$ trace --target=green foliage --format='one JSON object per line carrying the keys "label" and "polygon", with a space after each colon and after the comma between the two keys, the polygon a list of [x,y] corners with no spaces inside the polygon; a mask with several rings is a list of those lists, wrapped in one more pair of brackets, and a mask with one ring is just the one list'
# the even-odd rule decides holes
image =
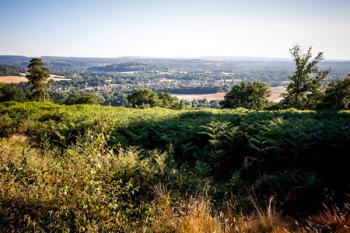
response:
{"label": "green foliage", "polygon": [[128,103],[127,95],[124,93],[115,92],[113,93],[105,93],[103,94],[103,98],[104,100],[103,105],[112,106],[118,106],[129,107],[131,106],[129,102]]}
{"label": "green foliage", "polygon": [[0,136],[3,137],[14,134],[18,132],[18,125],[15,119],[12,118],[8,115],[10,114],[1,114],[0,117]]}
{"label": "green foliage", "polygon": [[224,108],[233,108],[244,107],[242,108],[261,110],[267,106],[269,102],[268,102],[267,98],[270,94],[269,89],[267,85],[262,83],[256,82],[251,83],[247,82],[241,82],[240,84],[233,86],[231,90],[225,95],[224,100],[220,102],[221,106]]}
{"label": "green foliage", "polygon": [[[4,139],[0,145],[0,182],[3,188],[0,194],[0,223],[7,229],[36,226],[44,231],[59,229],[74,231],[110,231],[133,232],[157,218],[158,204],[154,203],[156,194],[154,187],[163,187],[178,196],[206,195],[212,197],[215,203],[233,198],[242,209],[248,209],[245,199],[247,192],[253,190],[261,203],[272,195],[279,201],[278,206],[283,208],[285,213],[299,213],[296,207],[303,206],[303,211],[319,208],[321,203],[327,200],[327,194],[332,194],[333,201],[341,203],[349,192],[348,161],[350,134],[350,111],[300,111],[293,109],[278,111],[256,111],[244,109],[190,109],[174,110],[162,108],[135,109],[106,107],[95,105],[58,105],[51,103],[29,102],[0,102],[0,137],[16,138],[20,135],[28,138],[29,145],[18,147],[18,142],[11,144],[11,139]],[[12,218],[5,218],[9,213],[13,213]]]}
{"label": "green foliage", "polygon": [[321,88],[323,82],[329,74],[330,70],[319,70],[318,66],[321,61],[324,60],[323,53],[321,52],[316,55],[314,59],[312,56],[312,47],[309,47],[307,51],[304,54],[300,46],[294,46],[290,51],[292,55],[296,65],[296,70],[294,74],[289,77],[290,81],[291,81],[287,88],[287,92],[284,96],[284,103],[285,107],[291,107],[299,109],[311,109],[316,107],[320,102],[322,97],[322,93]]}
{"label": "green foliage", "polygon": [[134,108],[157,107],[155,106],[166,108],[178,109],[182,108],[182,102],[180,102],[177,98],[172,96],[168,93],[156,93],[150,89],[142,88],[144,89],[140,89],[136,90],[130,94],[127,98],[128,100]]}
{"label": "green foliage", "polygon": [[63,102],[63,103],[68,105],[85,104],[101,104],[103,100],[102,101],[102,97],[94,93],[90,92],[85,92],[81,93],[71,93]]}
{"label": "green foliage", "polygon": [[[62,157],[58,157],[54,154],[30,148],[26,143],[19,143],[13,140],[0,140],[0,181],[1,185],[0,202],[0,224],[1,231],[30,232],[28,231],[53,232],[61,231],[68,232],[133,232],[149,219],[155,217],[152,202],[154,198],[154,186],[159,183],[168,171],[166,165],[166,155],[155,151],[150,153],[144,159],[141,152],[134,150],[121,151],[117,154],[105,154],[101,156],[97,154],[97,150],[92,151],[76,146],[69,148]],[[81,149],[84,149],[85,153],[81,154]],[[44,152],[44,156],[39,155]]]}
{"label": "green foliage", "polygon": [[156,106],[158,101],[158,97],[157,94],[150,89],[149,89],[143,88],[145,89],[140,89],[136,90],[128,96],[128,100],[132,105],[132,107],[144,108],[145,107],[154,107]]}
{"label": "green foliage", "polygon": [[322,102],[320,105],[321,108],[345,109],[350,109],[350,76],[349,76],[342,80],[334,80],[328,84],[325,91],[325,95],[322,100]]}
{"label": "green foliage", "polygon": [[31,59],[29,64],[27,68],[28,68],[27,72],[28,72],[27,76],[29,88],[31,93],[31,98],[34,100],[39,101],[43,101],[45,102],[48,98],[48,86],[47,81],[50,76],[49,75],[49,71],[44,65],[42,60],[37,58],[32,58],[34,59]]}
{"label": "green foliage", "polygon": [[51,91],[49,92],[50,98],[50,100],[54,102],[54,103],[63,104],[66,99],[68,98],[69,94],[65,92],[55,92]]}
{"label": "green foliage", "polygon": [[207,101],[207,99],[195,99],[190,102],[186,101],[184,101],[184,106],[186,106],[186,104],[192,107],[193,108],[220,108],[220,102],[219,100],[215,100]]}
{"label": "green foliage", "polygon": [[20,72],[19,68],[18,68],[14,66],[4,65],[0,65],[0,76],[18,76]]}
{"label": "green foliage", "polygon": [[157,94],[158,98],[158,102],[157,106],[165,108],[179,109],[182,108],[182,103],[177,98],[173,96],[168,93],[164,93],[162,92]]}
{"label": "green foliage", "polygon": [[19,102],[27,99],[26,93],[23,90],[12,84],[6,84],[0,83],[0,102],[9,101],[19,101]]}

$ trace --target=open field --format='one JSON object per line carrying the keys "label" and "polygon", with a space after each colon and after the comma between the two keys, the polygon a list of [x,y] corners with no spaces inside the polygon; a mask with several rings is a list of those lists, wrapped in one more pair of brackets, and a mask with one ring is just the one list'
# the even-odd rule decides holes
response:
{"label": "open field", "polygon": [[15,84],[21,83],[22,82],[26,82],[28,81],[27,78],[26,78],[22,76],[1,76],[0,79],[0,83]]}
{"label": "open field", "polygon": [[286,92],[286,87],[282,86],[277,86],[279,87],[272,87],[270,88],[271,94],[269,98],[268,98],[270,101],[277,102],[281,101],[283,99],[282,94]]}
{"label": "open field", "polygon": [[226,93],[222,92],[217,92],[219,93],[205,94],[171,94],[174,96],[180,99],[184,100],[193,101],[191,100],[196,100],[207,99],[208,101],[217,100],[223,100]]}
{"label": "open field", "polygon": [[[208,101],[217,100],[223,100],[225,95],[225,93],[223,92],[217,92],[219,93],[207,94],[173,94],[173,96],[175,96],[180,99],[191,101],[194,100],[207,99]],[[282,96],[281,95],[286,92],[286,87],[282,86],[278,86],[278,87],[270,87],[271,95],[268,99],[271,101],[276,102],[278,102],[282,100]]]}
{"label": "open field", "polygon": [[[21,83],[24,82],[28,82],[28,79],[26,77],[22,76],[0,76],[0,83],[15,84]],[[59,81],[66,81],[71,79],[67,79],[63,76],[54,75],[50,75],[50,80]]]}

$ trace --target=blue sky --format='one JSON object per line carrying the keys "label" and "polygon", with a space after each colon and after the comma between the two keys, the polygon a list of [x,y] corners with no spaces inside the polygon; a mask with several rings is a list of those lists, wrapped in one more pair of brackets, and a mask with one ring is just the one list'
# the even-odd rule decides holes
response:
{"label": "blue sky", "polygon": [[247,56],[270,57],[289,57],[288,49],[297,43],[305,47],[311,45],[318,51],[324,51],[327,58],[332,59],[350,59],[350,0],[344,0],[123,0],[0,0],[0,54],[11,54],[33,56],[53,55],[60,56],[107,57],[130,56],[183,57],[214,56]]}

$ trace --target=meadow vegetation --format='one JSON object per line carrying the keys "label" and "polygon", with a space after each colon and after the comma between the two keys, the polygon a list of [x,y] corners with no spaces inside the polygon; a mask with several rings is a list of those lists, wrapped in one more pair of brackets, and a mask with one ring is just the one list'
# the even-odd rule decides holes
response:
{"label": "meadow vegetation", "polygon": [[350,149],[350,111],[303,111],[292,109],[273,111],[259,111],[243,109],[191,109],[175,110],[159,108],[148,108],[142,109],[106,107],[95,105],[59,105],[48,102],[2,102],[0,108],[0,227],[3,232],[210,232],[348,232],[350,223],[349,212],[349,188],[348,169]]}

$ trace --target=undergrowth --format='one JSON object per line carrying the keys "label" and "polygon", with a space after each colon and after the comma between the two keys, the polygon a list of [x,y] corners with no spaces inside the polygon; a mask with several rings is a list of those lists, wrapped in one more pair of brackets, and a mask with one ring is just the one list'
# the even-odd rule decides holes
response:
{"label": "undergrowth", "polygon": [[277,111],[249,111],[244,109],[226,110],[170,110],[157,108],[145,109],[132,109],[95,106],[62,106],[49,103],[22,103],[9,102],[0,104],[0,230],[5,232],[217,232],[349,232],[349,219],[348,196],[350,187],[348,177],[350,130],[350,112],[320,112],[291,110]]}

